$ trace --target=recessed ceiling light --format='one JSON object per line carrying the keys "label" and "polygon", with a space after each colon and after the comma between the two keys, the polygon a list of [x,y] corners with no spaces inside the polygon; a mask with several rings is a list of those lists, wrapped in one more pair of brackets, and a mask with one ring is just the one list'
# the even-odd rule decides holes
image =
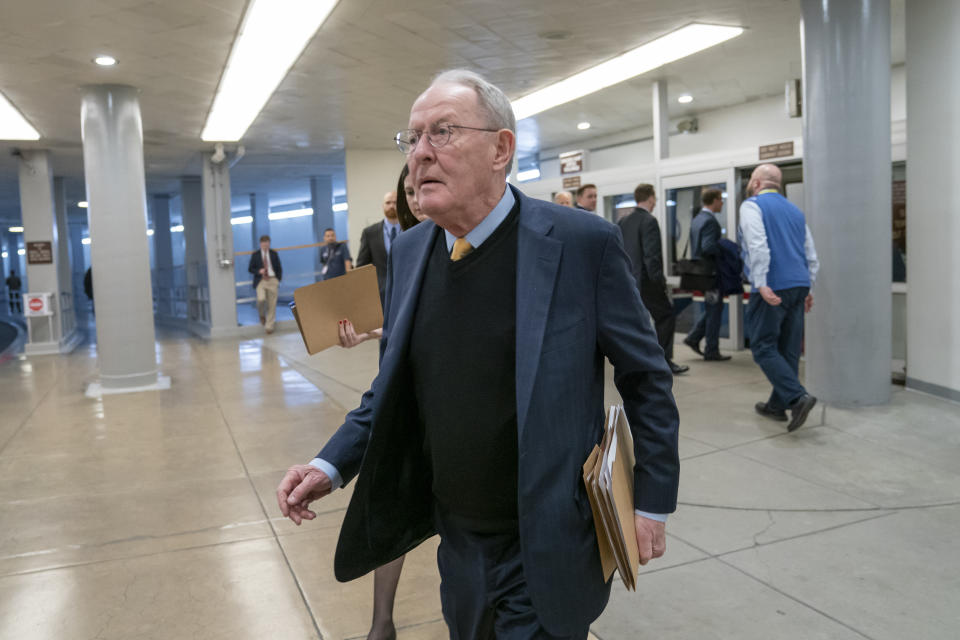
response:
{"label": "recessed ceiling light", "polygon": [[580,130],[586,130],[590,128],[592,125],[588,122],[580,122],[576,127]]}
{"label": "recessed ceiling light", "polygon": [[337,4],[339,0],[251,0],[244,15],[239,32],[234,42],[207,120],[201,135],[202,140],[211,142],[240,140],[311,39]]}
{"label": "recessed ceiling light", "polygon": [[33,127],[7,98],[0,92],[0,140],[40,140],[40,133]]}
{"label": "recessed ceiling light", "polygon": [[518,121],[554,107],[577,99],[711,47],[742,34],[744,28],[701,24],[695,23],[682,28],[612,59],[527,95],[511,102]]}
{"label": "recessed ceiling light", "polygon": [[688,94],[684,94],[678,97],[678,102],[682,104],[687,104],[692,102],[694,98],[690,95]]}
{"label": "recessed ceiling light", "polygon": [[80,208],[88,208],[88,202],[86,201],[79,201],[76,205]]}
{"label": "recessed ceiling light", "polygon": [[25,229],[21,226],[12,226],[7,229],[11,233],[23,233]]}
{"label": "recessed ceiling light", "polygon": [[113,57],[108,55],[100,55],[92,59],[94,63],[100,66],[113,66],[117,64],[117,60]]}

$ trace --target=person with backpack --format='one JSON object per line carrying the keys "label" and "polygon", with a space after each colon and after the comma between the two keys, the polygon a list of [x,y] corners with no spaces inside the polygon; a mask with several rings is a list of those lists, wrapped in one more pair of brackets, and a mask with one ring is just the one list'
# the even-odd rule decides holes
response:
{"label": "person with backpack", "polygon": [[[704,191],[701,198],[703,207],[691,222],[690,235],[691,259],[712,262],[715,271],[720,250],[719,243],[723,232],[716,216],[723,208],[723,198],[720,189],[711,188]],[[718,285],[704,292],[704,310],[693,329],[686,337],[683,342],[707,361],[730,361],[731,356],[719,354],[719,337],[723,308],[723,297]],[[700,341],[705,339],[705,349],[701,350]]]}

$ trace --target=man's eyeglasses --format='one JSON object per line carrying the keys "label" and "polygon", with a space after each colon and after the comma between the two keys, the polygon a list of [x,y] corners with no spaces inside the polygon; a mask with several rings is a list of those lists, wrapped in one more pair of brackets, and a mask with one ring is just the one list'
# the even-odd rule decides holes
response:
{"label": "man's eyeglasses", "polygon": [[397,133],[394,138],[398,148],[404,155],[409,154],[415,149],[421,138],[425,136],[431,146],[438,149],[446,145],[449,141],[454,129],[461,129],[488,132],[496,132],[500,129],[481,128],[450,124],[441,124],[434,127],[428,132],[412,129],[404,130]]}

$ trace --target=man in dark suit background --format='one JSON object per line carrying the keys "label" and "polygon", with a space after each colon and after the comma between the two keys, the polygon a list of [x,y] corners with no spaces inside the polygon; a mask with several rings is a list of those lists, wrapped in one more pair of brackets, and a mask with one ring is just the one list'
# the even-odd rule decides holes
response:
{"label": "man in dark suit background", "polygon": [[633,432],[637,464],[634,470],[635,533],[642,564],[665,553],[665,516],[675,509],[679,467],[677,449],[678,414],[671,391],[672,378],[644,310],[617,227],[599,218],[528,198],[505,182],[515,147],[515,118],[508,98],[473,72],[459,70],[442,73],[414,104],[408,129],[397,134],[397,144],[406,155],[422,211],[430,218],[401,235],[389,257],[380,373],[356,408],[311,464],[292,466],[277,489],[281,512],[298,524],[316,517],[309,504],[357,476],[357,483],[342,528],[335,561],[337,579],[352,579],[388,562],[439,532],[442,539],[438,553],[443,611],[452,638],[584,638],[607,603],[610,586],[604,583],[591,511],[582,479],[582,465],[604,430],[604,357],[610,360]]}
{"label": "man in dark suit background", "polygon": [[393,242],[401,231],[397,211],[397,196],[395,191],[389,191],[384,196],[382,205],[384,216],[384,220],[368,226],[362,231],[360,245],[356,265],[358,267],[373,263],[376,269],[381,300],[384,303],[385,285],[387,270],[387,263]]}
{"label": "man in dark suit background", "polygon": [[[692,220],[689,235],[690,239],[691,259],[707,261],[716,269],[716,261],[720,251],[719,243],[722,236],[722,228],[716,216],[723,208],[723,195],[719,189],[712,188],[704,190],[701,196],[702,208]],[[718,285],[704,292],[704,310],[693,329],[684,339],[684,343],[708,361],[723,361],[730,360],[730,356],[721,355],[719,351],[719,337],[723,308],[723,298]],[[701,351],[699,344],[705,338],[705,349]]]}
{"label": "man in dark suit background", "polygon": [[260,237],[260,249],[252,254],[248,266],[248,270],[253,276],[253,286],[256,293],[257,307],[261,323],[265,328],[267,334],[273,333],[275,326],[275,314],[279,288],[279,284],[282,279],[282,266],[278,253],[270,248],[270,238],[267,234]]}
{"label": "man in dark suit background", "polygon": [[671,371],[676,375],[689,371],[689,366],[673,363],[673,347],[676,317],[672,302],[667,292],[667,283],[663,268],[662,243],[659,224],[652,214],[657,200],[654,186],[640,183],[635,189],[634,196],[637,204],[634,210],[618,222],[623,234],[624,249],[632,261],[634,275],[644,304],[654,319],[657,337]]}

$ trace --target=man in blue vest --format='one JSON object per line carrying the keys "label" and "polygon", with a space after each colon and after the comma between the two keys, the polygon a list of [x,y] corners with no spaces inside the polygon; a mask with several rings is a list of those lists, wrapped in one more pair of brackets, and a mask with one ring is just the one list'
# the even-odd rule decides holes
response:
{"label": "man in blue vest", "polygon": [[793,431],[802,425],[816,402],[799,381],[798,371],[803,339],[803,315],[812,309],[814,299],[811,292],[819,267],[813,239],[802,212],[779,193],[783,174],[774,164],[762,164],[755,169],[747,186],[748,199],[741,205],[739,227],[746,274],[752,285],[752,293],[746,315],[746,326],[754,359],[774,387],[768,402],[756,403],[755,408],[759,414],[777,421],[789,421],[787,429]]}

